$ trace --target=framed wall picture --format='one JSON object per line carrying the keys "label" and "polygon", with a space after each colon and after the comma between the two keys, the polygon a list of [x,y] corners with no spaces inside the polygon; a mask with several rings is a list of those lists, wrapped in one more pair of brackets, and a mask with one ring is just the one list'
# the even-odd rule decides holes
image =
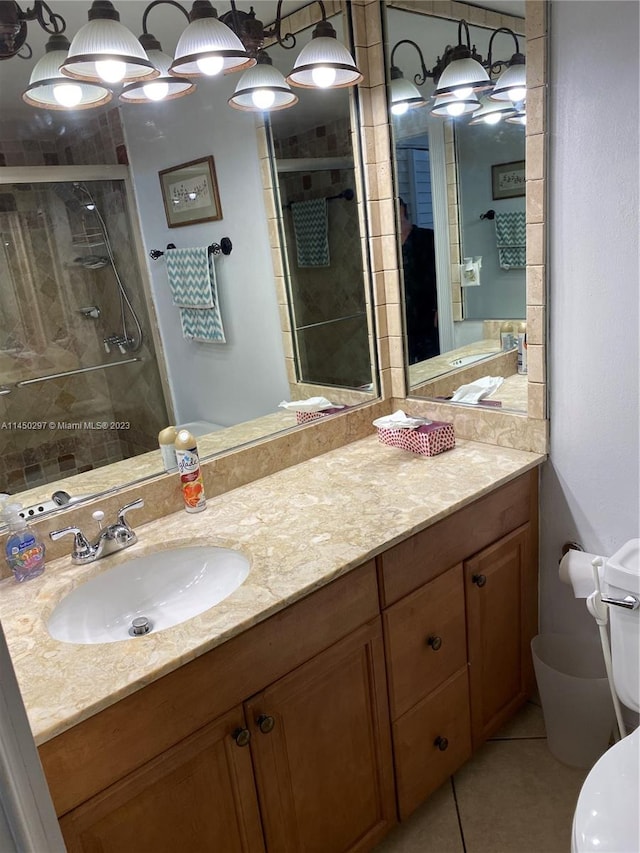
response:
{"label": "framed wall picture", "polygon": [[496,200],[524,196],[526,188],[525,171],[525,160],[492,165],[492,198]]}
{"label": "framed wall picture", "polygon": [[159,175],[167,222],[170,228],[179,227],[209,221],[222,220],[222,215],[213,157],[209,156],[160,171]]}

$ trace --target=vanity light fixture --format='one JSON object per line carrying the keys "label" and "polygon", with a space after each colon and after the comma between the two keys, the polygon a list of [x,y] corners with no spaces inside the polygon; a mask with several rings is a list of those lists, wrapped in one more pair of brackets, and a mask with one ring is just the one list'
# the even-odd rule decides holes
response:
{"label": "vanity light fixture", "polygon": [[67,38],[62,34],[50,35],[45,48],[45,53],[33,68],[28,86],[22,96],[23,100],[31,106],[56,110],[71,109],[81,110],[93,108],[107,103],[112,99],[112,93],[103,86],[75,81],[61,74],[59,68],[67,56],[70,44]]}
{"label": "vanity light fixture", "polygon": [[271,59],[265,50],[259,50],[257,57],[257,64],[243,73],[233,95],[228,101],[230,106],[240,110],[249,111],[274,111],[288,108],[296,104],[299,100],[279,70],[274,67]]}
{"label": "vanity light fixture", "polygon": [[[209,0],[195,0],[188,16],[190,23],[180,36],[176,49],[175,57],[170,69],[170,73],[192,77],[209,77],[241,70],[257,64],[255,58],[251,57],[237,34],[224,22],[217,17],[217,13]],[[169,2],[175,5],[171,0],[156,0],[145,10],[145,15],[153,6]]]}
{"label": "vanity light fixture", "polygon": [[[323,18],[315,27],[311,40],[302,50],[297,58],[293,69],[286,79],[290,84],[304,88],[341,88],[354,86],[364,78],[346,47],[337,40],[336,32],[330,22],[326,20],[326,11],[322,0],[316,0],[321,6]],[[279,0],[278,12],[282,1]]]}
{"label": "vanity light fixture", "polygon": [[[492,90],[490,96],[493,100],[510,102],[514,107],[520,104],[526,99],[526,70],[525,57],[520,51],[517,36],[510,29],[502,27],[495,30],[492,34],[489,44],[487,63],[491,72],[496,73],[503,69]],[[508,34],[514,39],[516,51],[508,61],[501,60],[493,61],[492,56],[493,39],[500,33]]]}
{"label": "vanity light fixture", "polygon": [[432,115],[444,117],[455,118],[477,112],[481,106],[473,91],[466,98],[462,98],[457,94],[451,92],[437,96],[431,111]]}
{"label": "vanity light fixture", "polygon": [[[423,56],[419,47],[413,40],[403,39],[394,46],[391,53],[390,86],[390,107],[392,114],[399,116],[404,114],[409,109],[425,106],[428,101],[420,92],[416,86],[424,84],[429,73],[426,68]],[[418,53],[422,71],[415,75],[412,82],[404,78],[402,71],[395,63],[395,52],[402,44],[410,44]]]}
{"label": "vanity light fixture", "polygon": [[[458,43],[456,47],[446,46],[442,59],[438,59],[439,72],[435,93],[435,97],[451,95],[463,101],[468,100],[474,93],[485,91],[492,86],[490,78],[482,63],[482,58],[476,51],[475,45],[471,46],[469,27],[465,20],[461,20],[458,25]],[[466,37],[466,45],[462,39],[463,29]]]}
{"label": "vanity light fixture", "polygon": [[63,74],[73,78],[90,82],[103,82],[113,84],[157,77],[158,73],[138,40],[120,21],[120,16],[110,0],[94,0],[88,12],[88,23],[80,28],[71,42],[69,53],[60,70]]}
{"label": "vanity light fixture", "polygon": [[484,95],[480,99],[481,108],[474,113],[468,125],[486,124],[491,125],[498,124],[502,119],[516,114],[515,110],[511,104],[497,101],[492,101],[488,96]]}
{"label": "vanity light fixture", "polygon": [[170,74],[170,67],[173,59],[163,51],[160,43],[152,34],[145,32],[138,38],[155,68],[159,72],[159,76],[149,81],[135,81],[124,86],[120,94],[120,100],[125,103],[151,103],[179,98],[193,93],[196,89],[196,84],[187,78]]}

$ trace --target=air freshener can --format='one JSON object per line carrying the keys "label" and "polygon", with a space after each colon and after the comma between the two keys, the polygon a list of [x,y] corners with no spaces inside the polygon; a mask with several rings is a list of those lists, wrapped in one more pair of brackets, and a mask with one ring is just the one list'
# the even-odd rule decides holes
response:
{"label": "air freshener can", "polygon": [[175,450],[186,512],[193,513],[203,511],[206,507],[206,502],[197,446],[194,436],[187,430],[178,430],[175,442]]}

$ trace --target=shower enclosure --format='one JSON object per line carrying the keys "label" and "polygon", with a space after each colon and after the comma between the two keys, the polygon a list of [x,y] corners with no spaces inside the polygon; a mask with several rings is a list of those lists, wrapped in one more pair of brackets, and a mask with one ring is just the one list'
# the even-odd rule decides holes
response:
{"label": "shower enclosure", "polygon": [[[78,180],[0,184],[0,492],[14,493],[156,449],[158,432],[169,420],[152,334],[149,313],[128,210],[126,180],[83,180],[79,170]],[[65,177],[74,171],[66,168]]]}

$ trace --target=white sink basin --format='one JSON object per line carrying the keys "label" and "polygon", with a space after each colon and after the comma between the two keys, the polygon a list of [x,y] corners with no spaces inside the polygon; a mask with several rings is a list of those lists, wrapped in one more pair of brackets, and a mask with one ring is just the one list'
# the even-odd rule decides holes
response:
{"label": "white sink basin", "polygon": [[212,546],[190,546],[161,551],[133,559],[106,571],[71,591],[57,606],[51,615],[47,625],[49,633],[55,640],[79,644],[108,643],[142,637],[130,634],[133,619],[147,617],[152,634],[183,622],[206,611],[226,598],[244,582],[249,572],[249,560],[238,551]]}

